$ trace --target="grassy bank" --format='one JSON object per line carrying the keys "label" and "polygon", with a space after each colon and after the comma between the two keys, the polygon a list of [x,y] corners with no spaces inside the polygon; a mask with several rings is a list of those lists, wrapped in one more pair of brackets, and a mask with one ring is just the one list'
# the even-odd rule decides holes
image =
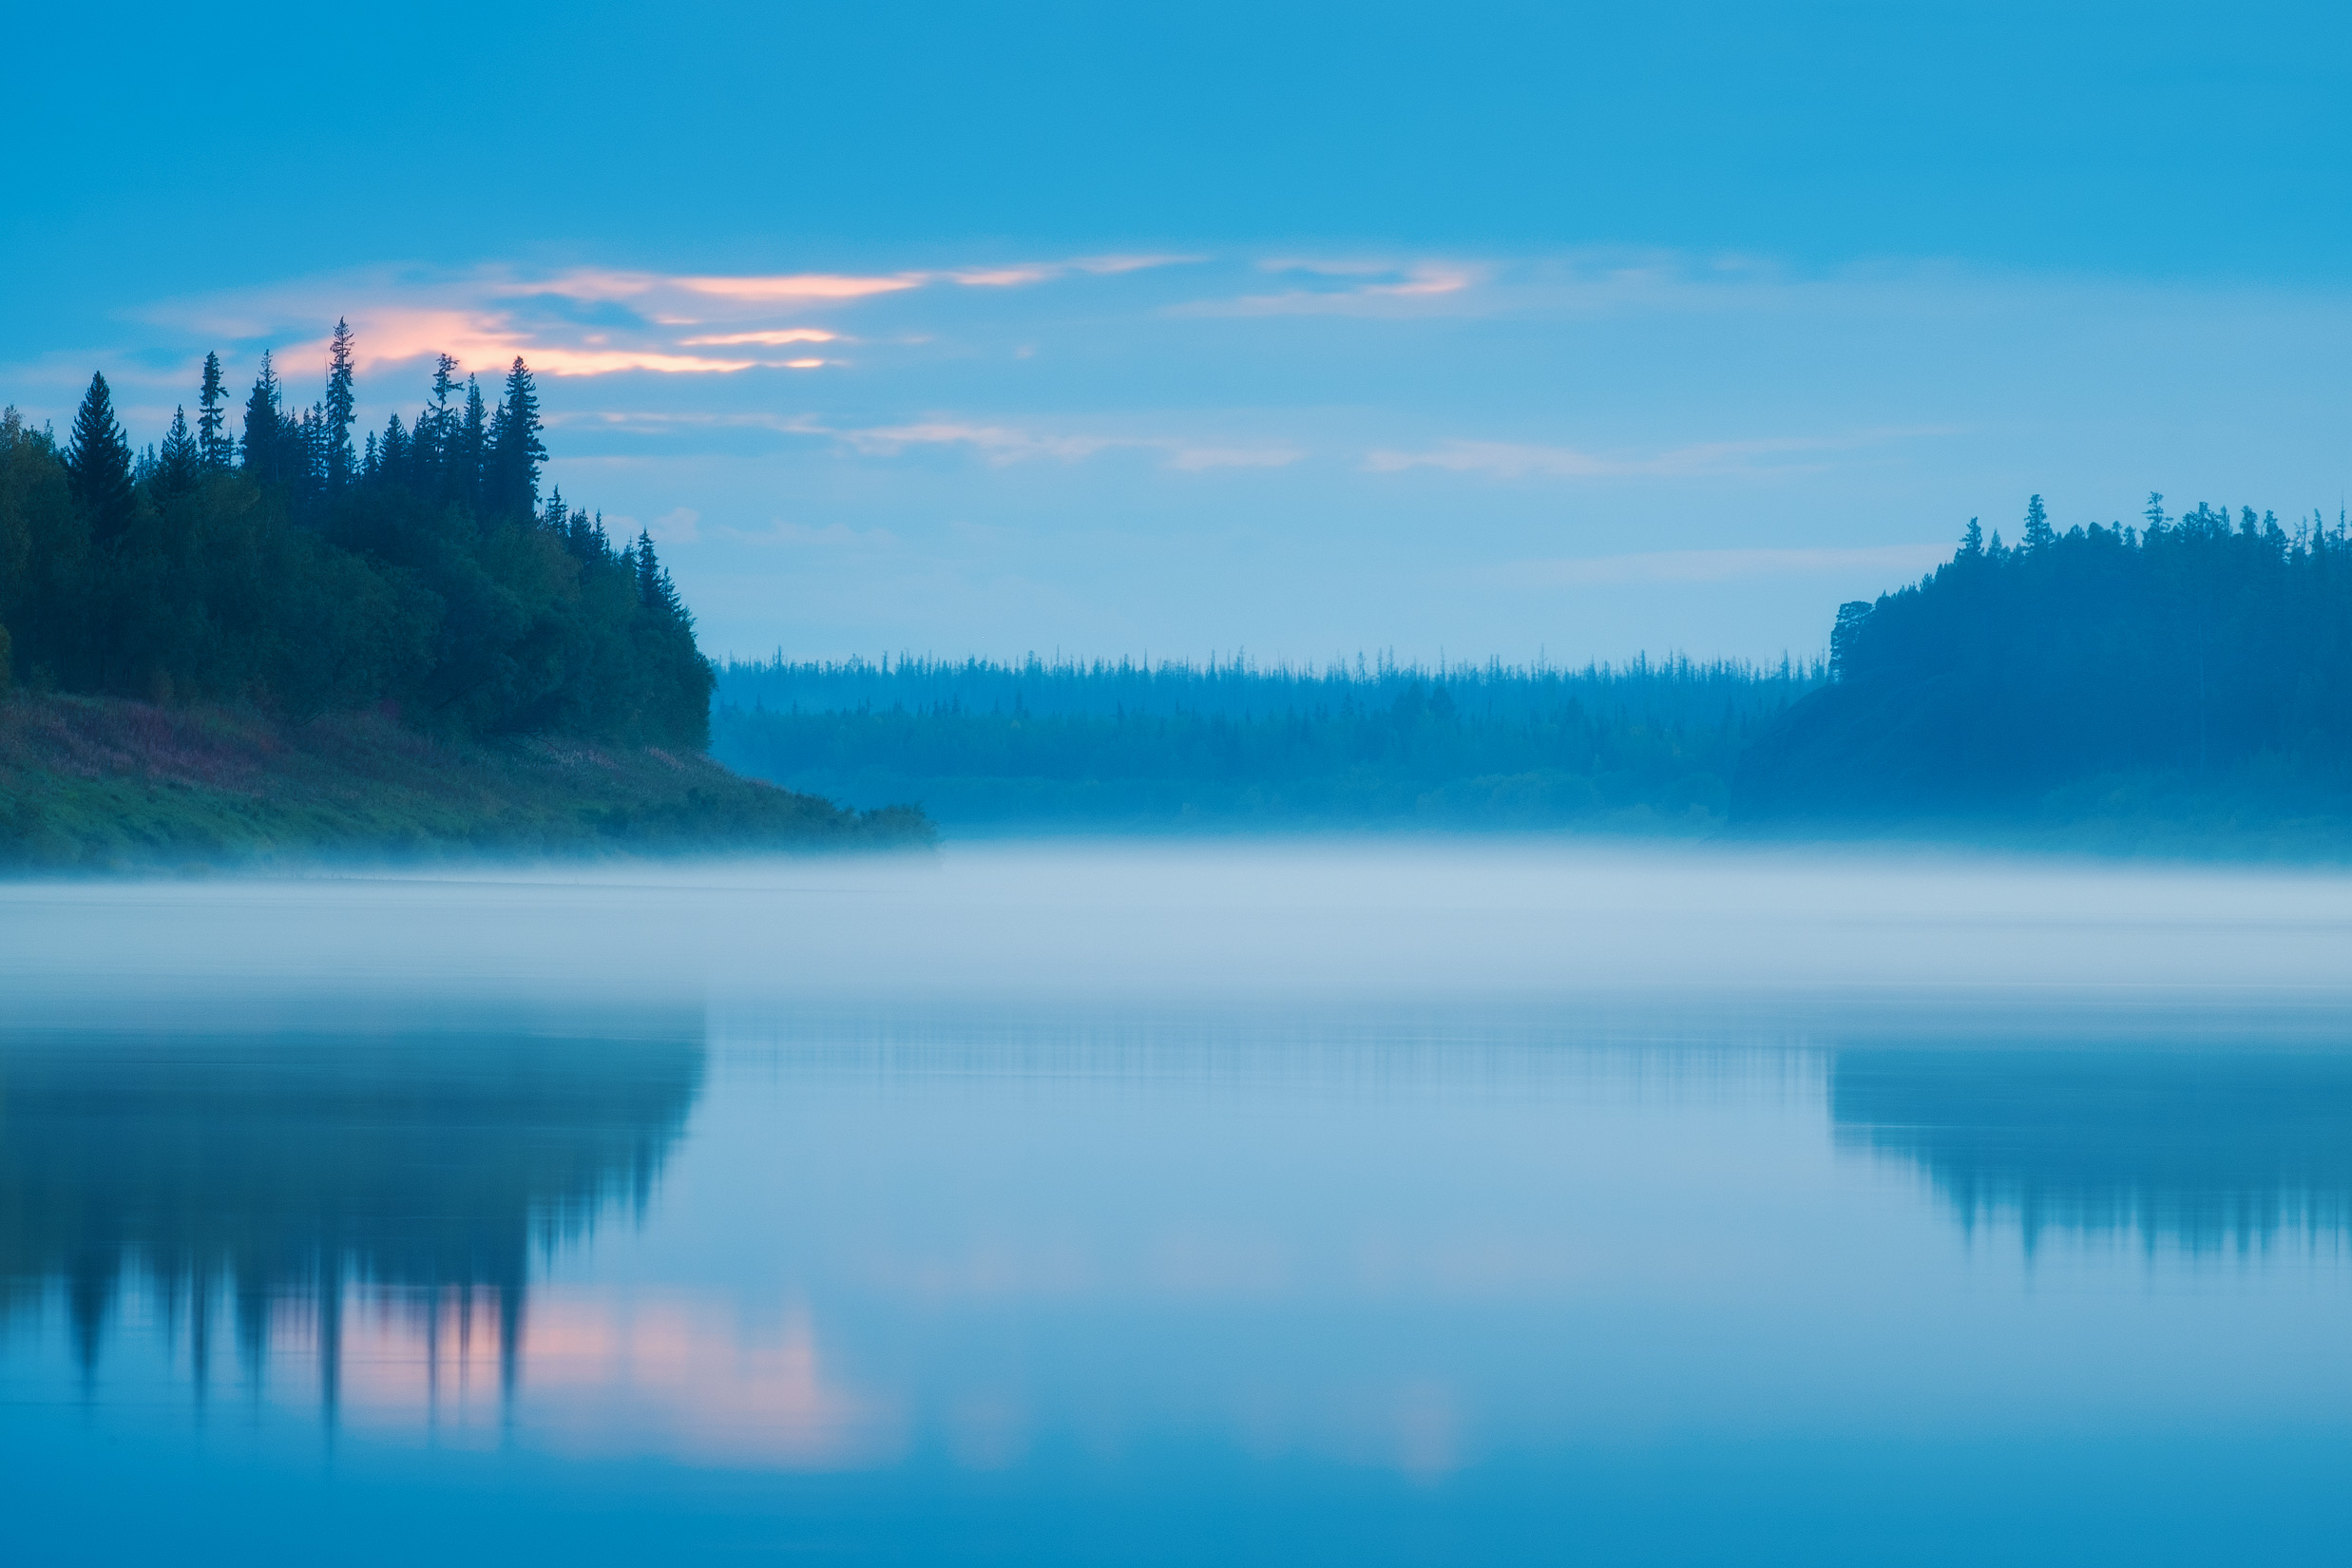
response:
{"label": "grassy bank", "polygon": [[908,808],[858,812],[736,775],[695,752],[525,738],[472,743],[430,737],[376,715],[336,715],[292,726],[241,711],[54,695],[0,698],[0,868],[10,871],[213,868],[293,865],[329,859],[430,859],[484,854],[523,856],[889,847],[928,842],[929,823]]}

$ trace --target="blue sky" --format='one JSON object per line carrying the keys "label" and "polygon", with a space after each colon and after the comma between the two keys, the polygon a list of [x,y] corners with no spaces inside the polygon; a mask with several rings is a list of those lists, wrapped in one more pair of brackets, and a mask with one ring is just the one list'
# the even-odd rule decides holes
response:
{"label": "blue sky", "polygon": [[2062,523],[2133,515],[2146,495],[2334,512],[2345,497],[2352,161],[2336,83],[2352,27],[2321,8],[2113,6],[1192,6],[404,8],[395,14],[48,8],[11,19],[13,169],[0,217],[0,397],[60,424],[91,368],[108,371],[138,439],[152,439],[211,347],[245,377],[267,346],[305,383],[337,313],[360,329],[367,414],[415,404],[433,347],[488,371],[518,351],[543,371],[555,479],[569,497],[655,530],[715,652],[1203,654],[1603,658],[1817,651],[1836,603],[1917,575],[1975,514],[2007,529],[2036,490]]}

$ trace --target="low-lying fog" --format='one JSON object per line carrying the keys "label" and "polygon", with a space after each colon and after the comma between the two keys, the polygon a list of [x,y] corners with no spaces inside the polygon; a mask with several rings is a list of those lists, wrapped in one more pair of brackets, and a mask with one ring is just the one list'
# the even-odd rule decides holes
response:
{"label": "low-lying fog", "polygon": [[2099,1005],[2261,999],[2323,1008],[2352,996],[2352,876],[2336,870],[2185,868],[1940,856],[1609,847],[1485,839],[1457,842],[955,845],[933,856],[780,858],[240,880],[23,882],[0,885],[0,980],[21,1023],[44,1005],[228,987],[351,996],[488,991],[597,1002],[782,999],[863,1003],[977,1000],[1221,1004],[1642,996],[1694,1001],[1752,996],[2075,998]]}

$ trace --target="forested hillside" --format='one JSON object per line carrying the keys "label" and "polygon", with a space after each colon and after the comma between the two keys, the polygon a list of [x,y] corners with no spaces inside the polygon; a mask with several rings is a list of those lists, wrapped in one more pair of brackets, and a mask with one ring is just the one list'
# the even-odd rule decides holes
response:
{"label": "forested hillside", "polygon": [[732,774],[706,757],[713,670],[695,646],[693,622],[645,535],[616,549],[597,518],[539,491],[544,451],[535,382],[518,358],[492,403],[441,355],[423,409],[354,442],[354,342],[338,323],[321,398],[296,409],[267,354],[239,412],[230,405],[217,355],[205,359],[191,425],[183,406],[162,439],[135,454],[103,375],[93,377],[66,439],[0,413],[0,867],[67,869],[252,866],[356,857],[745,851],[928,843],[931,827],[912,811],[852,812]]}
{"label": "forested hillside", "polygon": [[2193,815],[2216,827],[2292,816],[2343,818],[2352,800],[2352,536],[2316,515],[2286,527],[2272,515],[2198,507],[2171,518],[2152,496],[2141,524],[2054,528],[2036,496],[2017,546],[1984,540],[1976,523],[1952,561],[1915,586],[1840,609],[1832,640],[1831,679],[1750,749],[1738,772],[1734,814],[1750,820]]}
{"label": "forested hillside", "polygon": [[492,403],[443,355],[421,411],[354,443],[354,342],[338,322],[321,397],[296,408],[267,356],[236,421],[216,354],[205,361],[192,425],[183,407],[162,440],[135,456],[103,375],[94,377],[63,443],[9,410],[0,422],[0,670],[31,690],[238,702],[289,719],[380,706],[413,727],[468,736],[536,734],[695,747],[705,743],[712,671],[695,647],[692,621],[644,535],[616,550],[596,518],[539,490],[545,450],[533,375],[517,358]]}
{"label": "forested hillside", "polygon": [[1562,826],[1701,833],[1722,823],[1731,770],[1742,748],[1824,677],[1820,667],[1637,661],[1622,668],[1412,667],[1362,661],[1317,670],[1261,668],[1241,661],[1186,664],[948,661],[789,663],[779,660],[722,668],[712,754],[740,771],[858,804],[913,800],[951,829],[1309,826],[1493,828]]}

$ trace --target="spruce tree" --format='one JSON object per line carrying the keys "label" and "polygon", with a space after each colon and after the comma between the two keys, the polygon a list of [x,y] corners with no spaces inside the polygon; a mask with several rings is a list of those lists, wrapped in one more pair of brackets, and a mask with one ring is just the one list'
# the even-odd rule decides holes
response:
{"label": "spruce tree", "polygon": [[331,339],[329,373],[324,407],[325,425],[322,430],[324,483],[330,493],[338,492],[351,483],[355,463],[351,432],[355,417],[354,336],[345,319],[339,317]]}
{"label": "spruce tree", "polygon": [[214,471],[225,471],[232,464],[233,443],[225,431],[225,404],[220,361],[217,353],[207,353],[204,363],[200,396],[200,419],[198,423],[199,454],[203,467]]}
{"label": "spruce tree", "polygon": [[189,493],[195,489],[202,469],[199,445],[189,429],[182,407],[176,407],[174,419],[161,449],[152,484],[158,500],[166,500]]}
{"label": "spruce tree", "polygon": [[414,444],[403,426],[398,412],[390,415],[377,446],[378,459],[378,478],[387,483],[405,486],[411,482],[411,463]]}
{"label": "spruce tree", "polygon": [[65,460],[70,496],[86,521],[92,539],[103,545],[112,544],[128,529],[135,511],[131,448],[113,412],[109,389],[103,375],[95,373],[75,418]]}
{"label": "spruce tree", "polygon": [[538,505],[538,478],[547,453],[541,439],[542,427],[533,379],[524,360],[518,356],[510,367],[486,465],[486,507],[492,515],[525,517],[535,514]]}
{"label": "spruce tree", "polygon": [[641,529],[635,545],[634,564],[638,600],[641,608],[654,609],[662,602],[661,585],[663,573],[657,559],[654,545],[647,530]]}
{"label": "spruce tree", "polygon": [[275,375],[271,354],[264,350],[259,372],[245,406],[242,444],[242,467],[247,476],[263,485],[277,480],[282,442],[279,383]]}
{"label": "spruce tree", "polygon": [[1983,532],[1978,518],[1972,517],[1965,531],[1960,554],[1961,558],[1970,559],[1980,558],[1984,552]]}

